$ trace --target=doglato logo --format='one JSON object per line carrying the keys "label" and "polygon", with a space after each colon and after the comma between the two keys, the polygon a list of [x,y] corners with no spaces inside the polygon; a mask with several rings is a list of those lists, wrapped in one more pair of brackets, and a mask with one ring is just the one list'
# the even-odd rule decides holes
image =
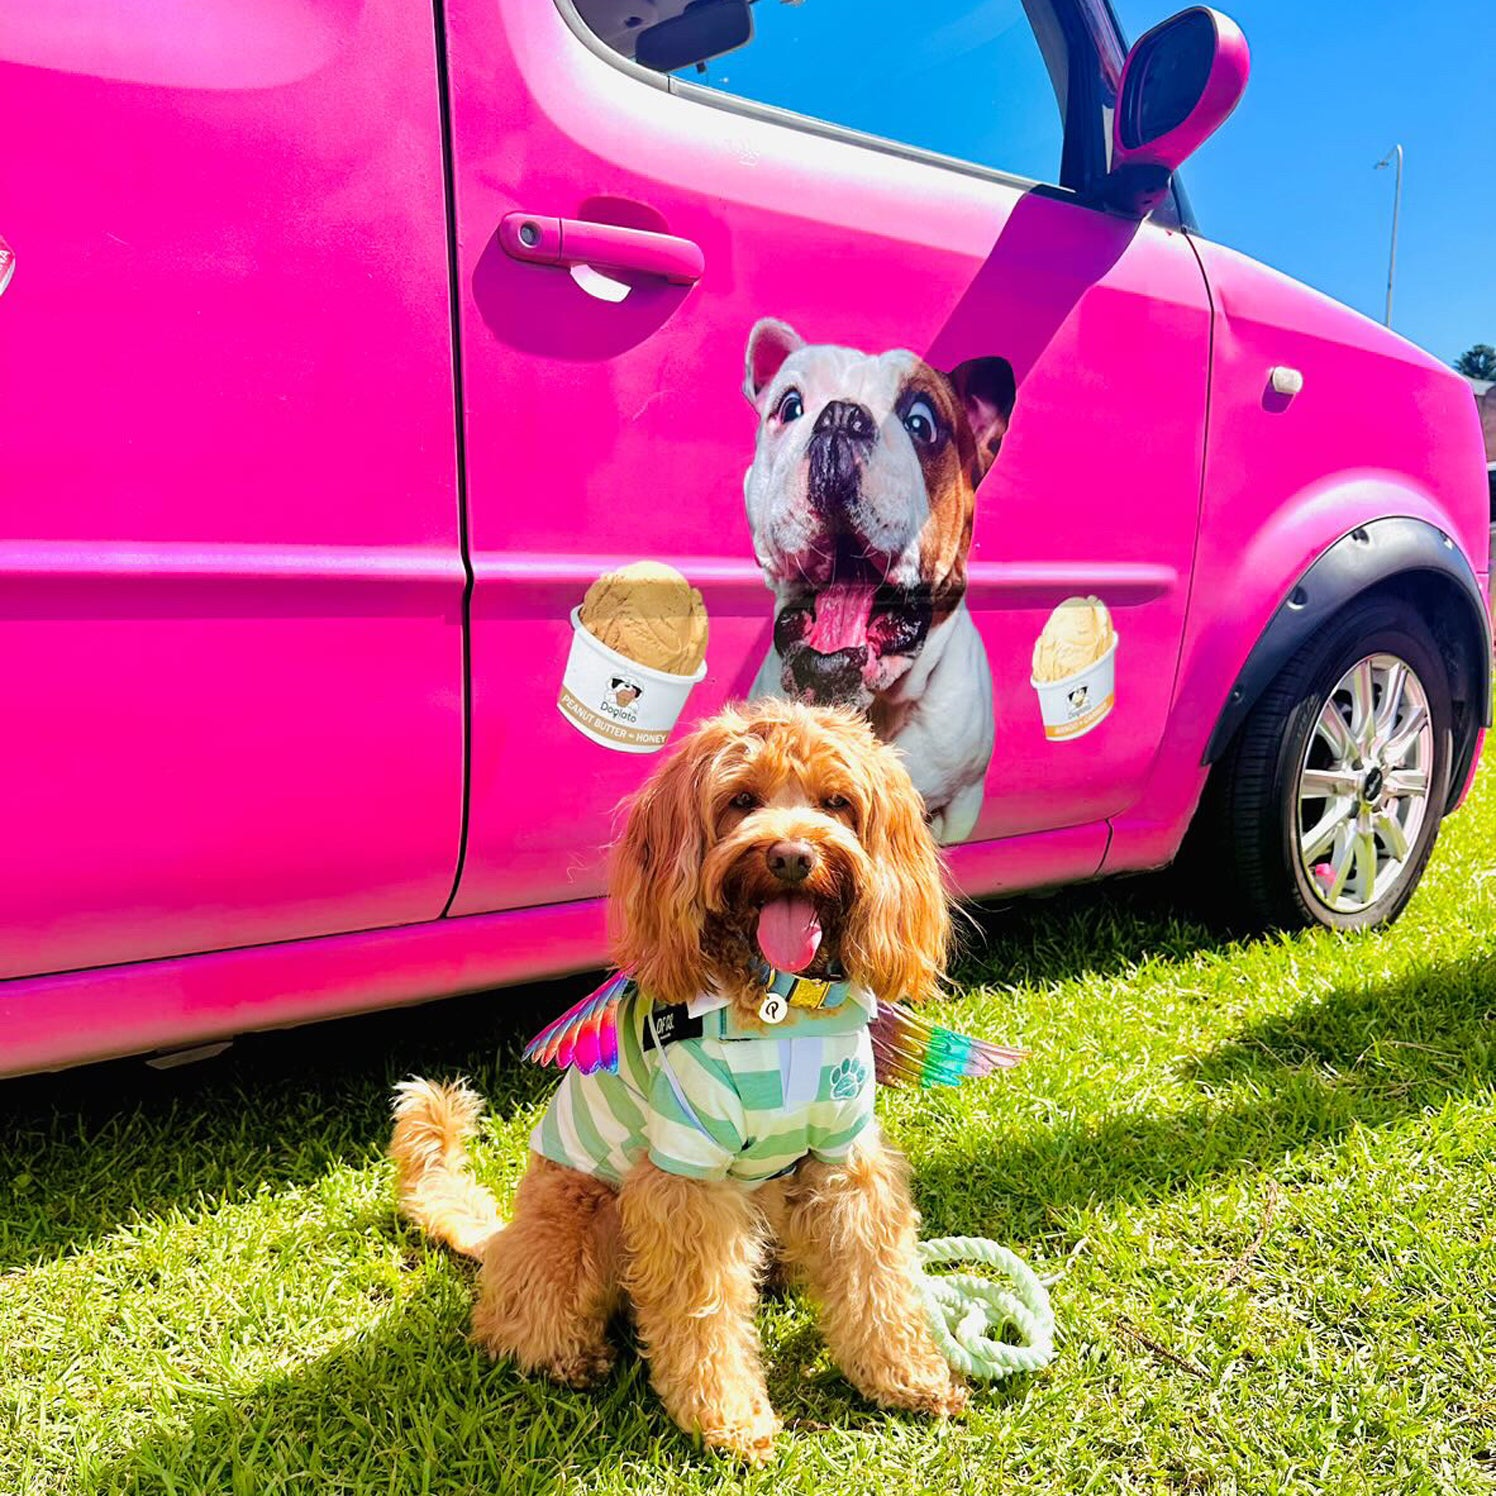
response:
{"label": "doglato logo", "polygon": [[643,695],[643,687],[630,678],[615,676],[610,679],[610,691],[618,707],[624,709],[628,708]]}
{"label": "doglato logo", "polygon": [[637,703],[643,695],[643,688],[637,681],[627,677],[614,676],[609,679],[607,688],[598,703],[599,710],[617,722],[633,724],[638,720]]}

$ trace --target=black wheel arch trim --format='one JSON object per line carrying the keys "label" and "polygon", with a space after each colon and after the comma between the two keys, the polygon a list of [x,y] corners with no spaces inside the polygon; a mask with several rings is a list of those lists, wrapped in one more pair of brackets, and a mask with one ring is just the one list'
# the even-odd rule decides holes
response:
{"label": "black wheel arch trim", "polygon": [[[1448,534],[1425,520],[1404,516],[1371,521],[1348,532],[1319,556],[1288,592],[1254,646],[1229,693],[1201,759],[1207,767],[1222,756],[1264,690],[1315,632],[1325,626],[1333,615],[1358,596],[1387,583],[1430,574],[1443,578],[1464,601],[1464,629],[1479,642],[1469,669],[1459,671],[1468,680],[1451,679],[1451,691],[1468,709],[1457,713],[1450,783],[1451,798],[1459,795],[1470,768],[1480,728],[1491,726],[1492,633],[1490,620],[1471,563]],[[1437,636],[1442,620],[1429,620]]]}

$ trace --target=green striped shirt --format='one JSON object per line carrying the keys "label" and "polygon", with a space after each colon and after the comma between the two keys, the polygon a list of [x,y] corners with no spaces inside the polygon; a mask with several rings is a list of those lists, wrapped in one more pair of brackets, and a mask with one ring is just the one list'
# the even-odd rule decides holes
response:
{"label": "green striped shirt", "polygon": [[568,1070],[545,1116],[532,1134],[531,1147],[548,1159],[617,1185],[642,1156],[670,1174],[713,1180],[730,1178],[751,1188],[785,1172],[806,1156],[831,1163],[844,1157],[873,1118],[874,1072],[869,1025],[874,999],[854,990],[838,1008],[826,1010],[791,1009],[782,1025],[743,1036],[730,1010],[724,1006],[702,1012],[703,1034],[646,1049],[643,1035],[653,1004],[642,996],[620,1004],[618,1073]]}

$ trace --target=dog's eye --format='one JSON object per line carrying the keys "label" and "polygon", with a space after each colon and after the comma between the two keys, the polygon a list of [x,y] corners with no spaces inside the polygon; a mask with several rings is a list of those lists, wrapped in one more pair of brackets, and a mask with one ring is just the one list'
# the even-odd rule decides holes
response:
{"label": "dog's eye", "polygon": [[837,812],[849,809],[850,801],[847,796],[839,794],[832,794],[823,798],[821,802],[822,808],[828,811]]}
{"label": "dog's eye", "polygon": [[927,401],[921,398],[913,401],[902,417],[905,428],[916,443],[920,445],[930,445],[936,438],[938,430],[933,410]]}
{"label": "dog's eye", "polygon": [[791,387],[782,397],[776,409],[776,417],[783,423],[788,423],[799,419],[804,413],[803,399],[798,391]]}
{"label": "dog's eye", "polygon": [[729,803],[730,807],[738,810],[749,811],[757,807],[759,803],[758,798],[750,792],[744,791],[733,796]]}

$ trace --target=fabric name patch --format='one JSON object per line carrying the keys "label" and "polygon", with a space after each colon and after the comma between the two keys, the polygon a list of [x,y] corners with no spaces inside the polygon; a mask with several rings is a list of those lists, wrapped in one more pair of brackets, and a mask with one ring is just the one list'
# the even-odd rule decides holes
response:
{"label": "fabric name patch", "polygon": [[689,1038],[700,1038],[703,1034],[703,1020],[701,1016],[691,1017],[685,1004],[667,1006],[653,1009],[652,1020],[645,1023],[643,1031],[643,1046],[646,1050],[656,1048],[656,1033],[658,1036],[658,1047]]}

